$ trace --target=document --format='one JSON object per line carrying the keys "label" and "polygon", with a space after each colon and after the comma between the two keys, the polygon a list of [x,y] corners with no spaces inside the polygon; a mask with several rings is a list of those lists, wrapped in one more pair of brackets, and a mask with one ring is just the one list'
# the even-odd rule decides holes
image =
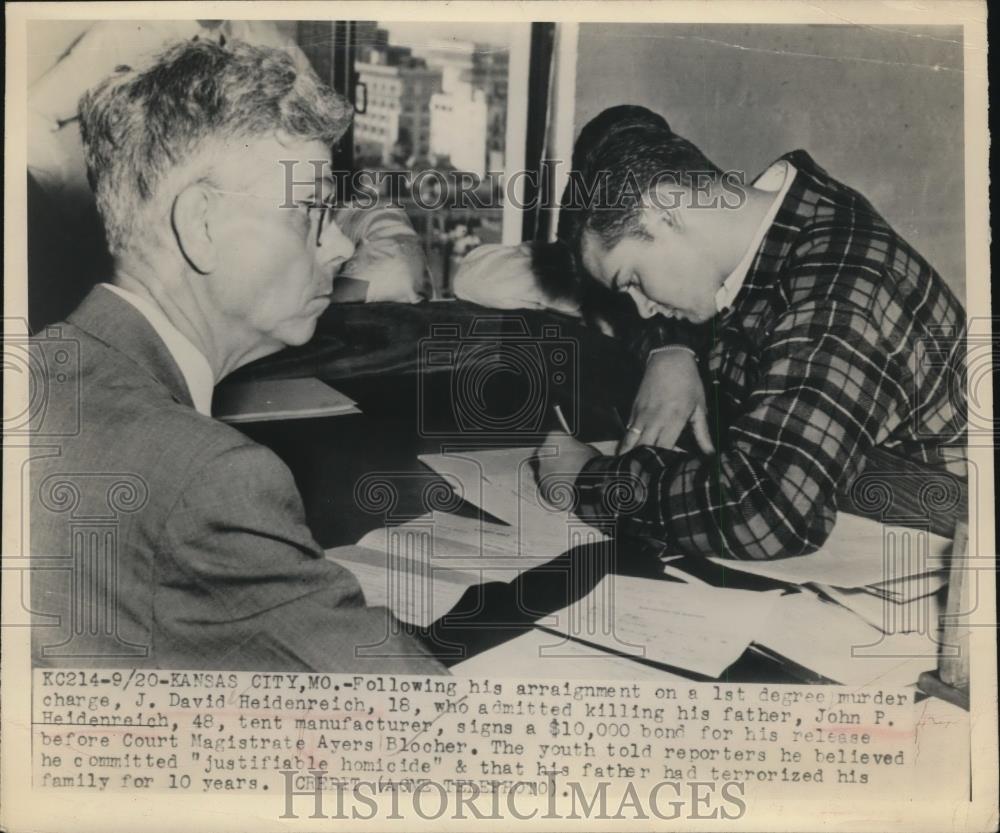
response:
{"label": "document", "polygon": [[[401,525],[375,529],[363,537],[356,546],[337,547],[327,551],[327,557],[350,569],[359,579],[369,604],[385,605],[402,621],[426,626],[450,610],[468,587],[492,581],[511,582],[521,573],[556,558],[567,549],[566,540],[556,537],[528,540],[514,528],[485,520],[435,512]],[[596,534],[579,543],[597,542]]]}
{"label": "document", "polygon": [[914,685],[920,673],[936,666],[938,645],[933,637],[935,622],[927,622],[925,627],[906,633],[886,634],[841,605],[826,601],[808,590],[779,596],[768,617],[755,625],[752,640],[778,655],[835,682],[855,686]]}
{"label": "document", "polygon": [[689,684],[690,679],[660,668],[646,664],[540,629],[534,629],[454,665],[450,670],[455,676],[474,677],[488,677],[496,673],[496,668],[515,667],[520,678],[551,678],[553,661],[559,662],[561,676],[568,679],[597,680],[646,680],[663,684]]}
{"label": "document", "polygon": [[819,588],[822,594],[854,613],[865,622],[885,633],[911,633],[925,628],[930,623],[936,622],[941,610],[941,594],[934,592],[908,598],[890,597],[873,592],[870,588],[846,589],[824,586]]}
{"label": "document", "polygon": [[427,626],[450,610],[458,601],[467,588],[483,582],[482,574],[451,568],[436,568],[424,560],[406,557],[397,552],[349,545],[327,549],[326,557],[349,570],[360,582],[367,605],[387,607],[400,621],[420,626]]}
{"label": "document", "polygon": [[382,552],[394,552],[411,559],[429,559],[439,568],[458,569],[477,569],[489,572],[505,571],[518,570],[528,569],[551,560],[565,552],[564,542],[556,537],[546,540],[529,542],[513,527],[478,518],[471,518],[434,511],[402,525],[376,529],[364,536],[357,544]]}
{"label": "document", "polygon": [[[463,498],[511,526],[520,549],[541,549],[559,554],[582,542],[579,537],[605,539],[604,534],[585,524],[574,516],[567,505],[547,503],[539,494],[531,460],[540,449],[521,447],[449,452],[443,454],[421,455],[418,459],[444,477]],[[602,454],[613,453],[615,441],[606,441],[594,445]]]}
{"label": "document", "polygon": [[293,379],[261,380],[223,384],[216,389],[213,400],[213,417],[229,423],[242,423],[333,416],[360,412],[355,402],[344,394],[318,379],[310,377]]}
{"label": "document", "polygon": [[940,570],[935,572],[922,574],[901,579],[893,580],[870,585],[865,588],[868,592],[900,602],[907,601],[937,592],[947,583],[948,577],[946,570]]}
{"label": "document", "polygon": [[691,583],[616,575],[605,578],[584,598],[546,619],[540,620],[539,625],[584,642],[713,678],[720,676],[749,646],[757,624],[769,618],[781,591],[761,592],[716,588],[701,582]]}

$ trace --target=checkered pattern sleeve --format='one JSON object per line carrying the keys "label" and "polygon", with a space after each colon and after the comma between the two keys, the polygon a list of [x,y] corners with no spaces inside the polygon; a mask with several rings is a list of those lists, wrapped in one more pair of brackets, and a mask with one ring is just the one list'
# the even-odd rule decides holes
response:
{"label": "checkered pattern sleeve", "polygon": [[738,417],[715,439],[719,454],[708,457],[642,446],[620,457],[599,456],[590,461],[577,478],[578,514],[587,521],[617,522],[620,531],[636,537],[659,540],[669,551],[750,559],[764,559],[808,553],[823,544],[835,521],[835,488],[868,449],[884,440],[904,418],[908,388],[905,362],[885,339],[869,311],[840,298],[811,293],[781,313],[760,352],[756,381]]}

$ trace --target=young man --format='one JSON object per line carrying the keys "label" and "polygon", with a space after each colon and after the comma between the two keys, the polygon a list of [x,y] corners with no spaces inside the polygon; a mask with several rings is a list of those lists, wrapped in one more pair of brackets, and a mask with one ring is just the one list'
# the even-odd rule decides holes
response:
{"label": "young man", "polygon": [[[803,151],[788,153],[747,186],[724,174],[693,145],[664,126],[643,123],[621,131],[593,156],[594,177],[606,176],[595,198],[585,207],[573,245],[583,270],[606,287],[631,295],[643,317],[674,317],[711,327],[712,341],[699,357],[711,385],[708,398],[716,455],[699,455],[642,444],[617,457],[599,456],[592,448],[557,433],[547,439],[561,448],[559,456],[539,459],[540,479],[573,477],[580,493],[578,512],[584,519],[616,517],[623,531],[660,542],[668,551],[761,559],[807,553],[822,545],[836,521],[836,494],[863,470],[868,454],[877,452],[911,464],[936,467],[964,478],[964,395],[959,384],[964,351],[962,306],[931,266],[855,191],[833,179]],[[628,512],[617,512],[612,495],[624,486],[635,494]],[[927,369],[926,356],[934,356],[939,367]]]}
{"label": "young man", "polygon": [[54,447],[32,461],[31,552],[39,561],[32,578],[33,609],[43,620],[33,631],[36,662],[78,665],[438,673],[443,669],[417,643],[393,633],[386,610],[366,607],[358,582],[349,572],[327,560],[305,525],[303,507],[290,472],[274,454],[209,416],[213,386],[233,370],[258,357],[308,341],[330,300],[335,273],[354,254],[354,245],[331,218],[321,183],[287,194],[282,163],[292,162],[297,181],[306,180],[350,122],[350,106],[279,49],[199,40],[177,44],[142,72],[124,67],[83,97],[80,122],[88,170],[115,263],[110,283],[98,285],[58,330],[58,344],[37,343],[42,355],[70,344],[78,355],[57,368],[62,378],[49,377],[48,402],[32,443]]}
{"label": "young man", "polygon": [[456,296],[489,307],[512,309],[549,309],[580,318],[621,339],[645,370],[628,418],[630,429],[619,438],[618,453],[622,453],[640,444],[671,448],[689,423],[698,446],[707,453],[714,451],[709,434],[704,390],[694,358],[707,333],[678,319],[663,318],[638,320],[635,304],[626,296],[616,296],[597,282],[576,280],[571,248],[594,173],[593,165],[601,150],[623,132],[642,126],[669,129],[663,117],[637,105],[620,105],[604,110],[583,127],[574,145],[568,180],[560,200],[557,242],[528,241],[517,246],[487,245],[474,249],[463,260],[454,281]]}

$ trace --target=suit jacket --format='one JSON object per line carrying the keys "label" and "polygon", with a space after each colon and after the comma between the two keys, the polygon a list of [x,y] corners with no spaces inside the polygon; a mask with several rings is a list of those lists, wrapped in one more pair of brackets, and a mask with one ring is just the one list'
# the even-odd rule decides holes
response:
{"label": "suit jacket", "polygon": [[274,454],[234,429],[195,411],[179,368],[151,326],[129,303],[98,286],[66,321],[34,342],[32,355],[43,401],[32,435],[31,493],[32,609],[39,618],[32,632],[35,663],[108,667],[121,666],[423,673],[443,673],[441,666],[382,608],[366,608],[359,584],[350,572],[328,561],[305,525],[302,503],[289,469]]}

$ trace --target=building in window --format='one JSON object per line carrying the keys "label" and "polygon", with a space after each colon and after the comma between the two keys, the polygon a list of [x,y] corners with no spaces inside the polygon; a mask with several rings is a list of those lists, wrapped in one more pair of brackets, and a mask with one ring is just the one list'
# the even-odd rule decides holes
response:
{"label": "building in window", "polygon": [[355,141],[362,152],[379,156],[381,163],[386,164],[407,159],[430,146],[430,122],[426,115],[430,110],[431,97],[441,89],[441,71],[428,67],[425,61],[412,55],[408,48],[389,45],[377,45],[366,49],[365,60],[358,60],[355,65],[359,81],[366,86],[368,99],[366,112],[357,114],[355,118]]}
{"label": "building in window", "polygon": [[484,92],[487,108],[487,154],[489,161],[488,170],[499,171],[504,169],[504,156],[506,133],[509,59],[510,55],[508,48],[489,44],[478,44],[473,54],[473,65],[470,76],[472,86]]}
{"label": "building in window", "polygon": [[425,47],[414,48],[414,54],[442,73],[441,93],[434,97],[431,107],[431,153],[441,158],[448,157],[454,167],[483,176],[487,170],[502,170],[506,127],[507,91],[507,76],[509,65],[509,50],[505,47],[453,39],[433,41]]}
{"label": "building in window", "polygon": [[482,178],[485,174],[487,158],[487,128],[488,110],[484,92],[461,82],[450,92],[444,92],[434,95],[431,100],[430,127],[430,150],[432,155],[442,158],[447,157],[453,167],[459,170],[471,172]]}
{"label": "building in window", "polygon": [[469,82],[474,65],[474,54],[476,47],[473,43],[451,39],[446,40],[432,40],[426,46],[414,47],[412,54],[425,61],[427,65],[439,70],[442,76],[441,91],[445,93],[455,92],[458,85]]}

